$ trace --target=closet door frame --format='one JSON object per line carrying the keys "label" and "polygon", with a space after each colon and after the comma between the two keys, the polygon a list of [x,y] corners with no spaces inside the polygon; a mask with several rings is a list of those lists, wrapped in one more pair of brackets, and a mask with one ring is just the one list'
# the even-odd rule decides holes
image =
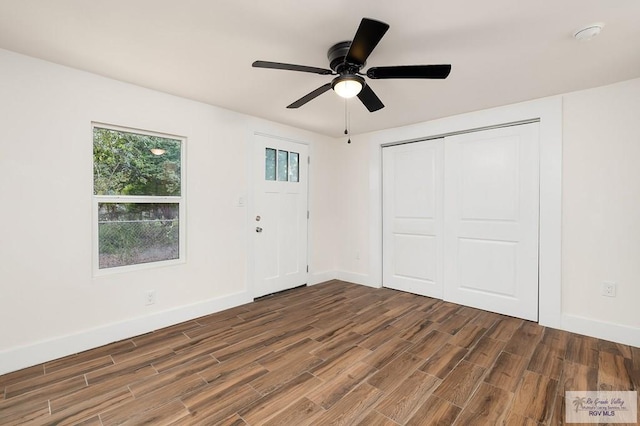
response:
{"label": "closet door frame", "polygon": [[540,122],[540,171],[539,296],[540,304],[538,321],[541,325],[562,329],[561,293],[561,240],[562,170],[562,98],[558,96],[460,115],[390,130],[377,132],[368,136],[369,166],[370,183],[369,192],[369,206],[370,218],[369,223],[370,247],[367,273],[358,281],[362,284],[377,287],[382,287],[382,146],[435,138],[459,132],[475,130],[508,124],[536,121]]}

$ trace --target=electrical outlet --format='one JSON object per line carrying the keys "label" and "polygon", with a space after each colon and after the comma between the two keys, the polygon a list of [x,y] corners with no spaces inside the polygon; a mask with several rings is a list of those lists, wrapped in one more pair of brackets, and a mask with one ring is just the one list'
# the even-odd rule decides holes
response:
{"label": "electrical outlet", "polygon": [[604,296],[611,297],[615,297],[616,295],[616,283],[612,282],[603,282],[602,285],[602,295]]}
{"label": "electrical outlet", "polygon": [[145,303],[146,305],[150,305],[155,304],[156,300],[156,291],[154,290],[149,290],[145,292]]}

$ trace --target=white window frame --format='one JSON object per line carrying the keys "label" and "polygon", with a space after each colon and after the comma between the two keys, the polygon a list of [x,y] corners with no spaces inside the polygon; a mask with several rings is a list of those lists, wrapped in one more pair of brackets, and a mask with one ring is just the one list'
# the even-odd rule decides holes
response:
{"label": "white window frame", "polygon": [[[99,122],[91,122],[91,154],[92,177],[91,181],[92,205],[93,276],[99,276],[182,264],[186,262],[186,180],[185,165],[187,138],[182,136],[108,124]],[[181,147],[180,155],[181,185],[180,196],[154,196],[98,195],[94,194],[93,169],[94,165],[93,156],[93,134],[94,128],[99,128],[117,131],[172,139],[180,141]],[[179,258],[173,259],[99,269],[99,203],[173,203],[178,204],[179,218],[179,236],[178,240],[179,248]]]}

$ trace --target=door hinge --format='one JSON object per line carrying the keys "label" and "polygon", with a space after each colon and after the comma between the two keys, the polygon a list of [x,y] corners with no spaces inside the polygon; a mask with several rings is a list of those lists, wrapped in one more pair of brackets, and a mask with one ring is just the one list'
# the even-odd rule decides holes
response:
{"label": "door hinge", "polygon": [[310,213],[311,212],[307,211],[307,219],[311,218],[310,217]]}
{"label": "door hinge", "polygon": [[307,159],[307,163],[310,164],[310,156],[308,156]]}
{"label": "door hinge", "polygon": [[307,274],[309,271],[309,265],[307,265],[306,270]]}

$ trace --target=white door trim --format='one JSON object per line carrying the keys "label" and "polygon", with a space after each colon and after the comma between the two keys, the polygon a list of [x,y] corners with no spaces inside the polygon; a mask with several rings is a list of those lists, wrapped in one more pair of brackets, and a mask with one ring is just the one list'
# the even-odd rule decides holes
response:
{"label": "white door trim", "polygon": [[539,283],[539,324],[561,329],[561,237],[562,173],[562,98],[558,96],[455,116],[410,126],[372,133],[369,147],[370,181],[370,217],[369,230],[371,237],[369,272],[367,285],[374,287],[382,287],[382,145],[428,139],[440,135],[459,132],[486,127],[537,119],[540,123],[540,188]]}

